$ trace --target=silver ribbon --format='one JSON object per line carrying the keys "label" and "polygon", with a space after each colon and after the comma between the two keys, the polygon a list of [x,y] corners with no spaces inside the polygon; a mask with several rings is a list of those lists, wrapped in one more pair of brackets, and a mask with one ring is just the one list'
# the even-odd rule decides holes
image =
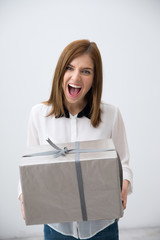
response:
{"label": "silver ribbon", "polygon": [[[62,156],[64,156],[69,153],[83,153],[96,152],[111,151],[115,151],[115,149],[81,149],[77,148],[73,149],[69,149],[66,147],[65,147],[62,149],[60,148],[55,144],[48,138],[46,141],[52,146],[55,150],[45,152],[33,153],[21,156],[23,157],[27,157],[42,156],[53,155],[55,159],[56,158]],[[77,141],[76,143],[75,141],[75,147],[76,145]]]}
{"label": "silver ribbon", "polygon": [[[75,154],[75,163],[76,171],[78,186],[80,201],[81,207],[82,217],[83,221],[87,221],[87,215],[86,204],[84,192],[83,181],[82,174],[81,165],[79,159],[79,151],[77,151]],[[79,149],[79,143],[77,142],[75,142],[75,146],[76,150],[80,150]]]}

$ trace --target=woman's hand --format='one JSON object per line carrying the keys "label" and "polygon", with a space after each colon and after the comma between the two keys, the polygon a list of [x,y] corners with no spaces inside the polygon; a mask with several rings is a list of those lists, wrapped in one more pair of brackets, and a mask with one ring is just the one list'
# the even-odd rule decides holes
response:
{"label": "woman's hand", "polygon": [[22,193],[19,198],[19,199],[21,203],[21,210],[24,221],[25,219],[24,207],[23,202],[23,198]]}
{"label": "woman's hand", "polygon": [[124,211],[126,209],[127,201],[127,196],[129,181],[127,180],[123,180],[122,192],[121,195],[123,207]]}

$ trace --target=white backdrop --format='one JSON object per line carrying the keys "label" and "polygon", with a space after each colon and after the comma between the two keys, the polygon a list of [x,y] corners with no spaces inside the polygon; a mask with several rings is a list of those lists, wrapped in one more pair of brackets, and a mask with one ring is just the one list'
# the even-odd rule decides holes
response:
{"label": "white backdrop", "polygon": [[0,166],[0,239],[26,236],[35,236],[42,235],[42,226],[25,226],[21,216],[20,205],[17,199],[17,187],[19,175],[18,164],[25,148],[28,116],[32,105],[48,99],[53,75],[57,60],[64,47],[71,41],[84,38],[96,42],[102,54],[104,73],[104,79],[103,100],[119,107],[123,116],[126,128],[130,150],[131,160],[131,166],[134,172],[134,192],[128,199],[128,206],[124,218],[120,220],[120,228],[132,228],[139,227],[160,226],[160,196],[159,191],[160,173],[160,98],[159,94],[160,88],[160,1],[156,0],[145,1],[139,0],[122,1],[92,0],[13,0],[0,0],[0,107],[1,111],[0,138],[0,149],[1,153]]}

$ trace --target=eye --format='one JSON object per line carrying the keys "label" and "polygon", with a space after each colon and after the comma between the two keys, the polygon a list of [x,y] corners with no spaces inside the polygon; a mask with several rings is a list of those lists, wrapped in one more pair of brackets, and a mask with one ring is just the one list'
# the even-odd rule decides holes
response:
{"label": "eye", "polygon": [[89,75],[90,73],[91,72],[87,70],[83,70],[82,73],[85,73],[83,74]]}
{"label": "eye", "polygon": [[73,69],[71,66],[67,66],[66,70],[72,71]]}

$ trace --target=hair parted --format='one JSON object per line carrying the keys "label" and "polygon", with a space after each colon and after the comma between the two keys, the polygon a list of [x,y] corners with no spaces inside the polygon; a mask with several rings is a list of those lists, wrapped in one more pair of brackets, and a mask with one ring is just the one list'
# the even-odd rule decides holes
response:
{"label": "hair parted", "polygon": [[65,116],[64,107],[64,99],[62,85],[64,75],[67,68],[67,67],[73,59],[79,56],[84,54],[88,54],[91,58],[93,62],[94,66],[94,73],[93,86],[89,91],[87,94],[87,100],[89,105],[91,109],[90,115],[91,117],[91,123],[93,127],[97,127],[101,121],[101,111],[100,107],[102,91],[103,78],[102,69],[102,62],[100,53],[98,48],[95,42],[90,42],[89,40],[83,39],[81,40],[77,40],[72,42],[68,45],[65,47],[58,60],[53,79],[51,92],[48,101],[45,101],[44,104],[51,105],[52,105],[51,112],[47,115],[50,116],[54,114],[56,118],[63,116]]}

